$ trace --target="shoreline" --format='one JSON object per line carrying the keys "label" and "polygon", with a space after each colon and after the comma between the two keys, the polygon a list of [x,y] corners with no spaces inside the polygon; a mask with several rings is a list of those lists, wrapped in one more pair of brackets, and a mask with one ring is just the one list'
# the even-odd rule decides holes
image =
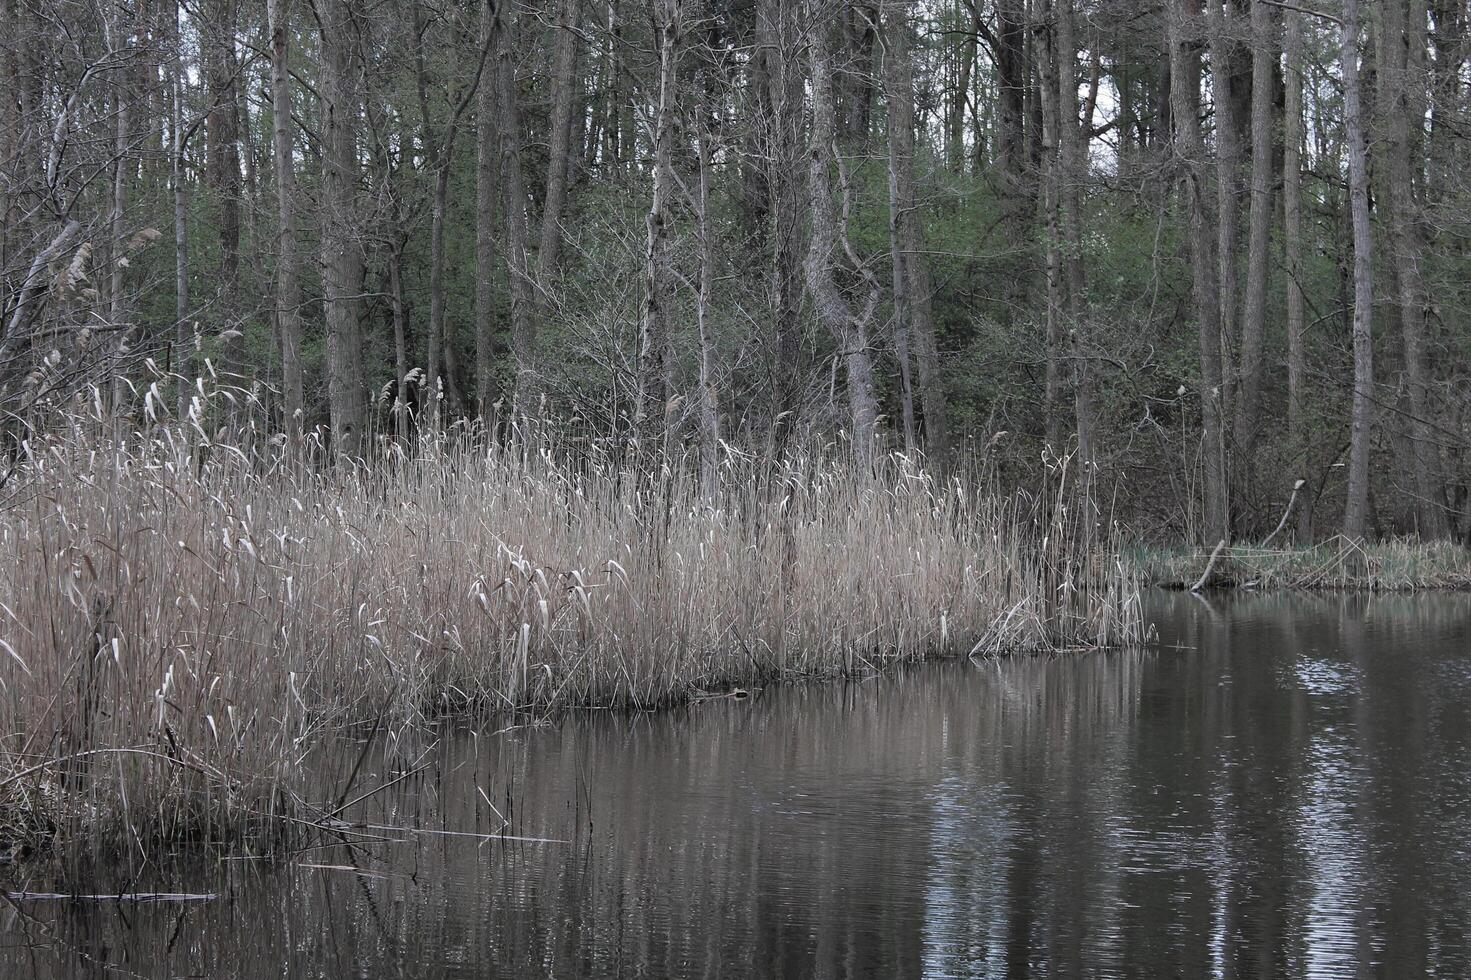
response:
{"label": "shoreline", "polygon": [[[1378,593],[1471,592],[1471,550],[1449,541],[1424,542],[1412,539],[1393,539],[1371,543],[1350,541],[1340,535],[1310,546],[1269,549],[1249,543],[1227,545],[1203,586],[1203,590],[1300,591],[1356,591]],[[1211,558],[1210,551],[1204,548],[1134,544],[1123,548],[1123,558],[1144,587],[1187,592],[1199,581]]]}

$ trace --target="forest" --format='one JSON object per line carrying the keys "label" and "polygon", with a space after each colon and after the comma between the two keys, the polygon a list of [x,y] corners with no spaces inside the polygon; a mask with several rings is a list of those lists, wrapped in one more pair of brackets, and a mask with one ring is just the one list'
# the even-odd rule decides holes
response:
{"label": "forest", "polygon": [[416,434],[471,426],[493,434],[526,419],[579,439],[669,451],[709,472],[727,451],[777,458],[799,446],[835,445],[861,462],[888,452],[920,452],[940,467],[982,460],[1003,486],[1029,486],[1050,460],[1068,457],[1140,534],[1178,542],[1261,537],[1303,480],[1291,530],[1300,542],[1335,534],[1471,540],[1469,11],[1463,0],[1212,1],[1070,0],[545,0],[0,0],[0,408],[12,447],[79,400],[135,425],[161,411],[188,417],[199,377],[234,389],[272,433],[319,438],[331,454],[358,457]]}

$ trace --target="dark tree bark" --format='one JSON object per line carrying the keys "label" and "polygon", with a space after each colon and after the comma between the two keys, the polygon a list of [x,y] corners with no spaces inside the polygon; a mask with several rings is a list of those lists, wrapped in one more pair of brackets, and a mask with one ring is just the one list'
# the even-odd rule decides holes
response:
{"label": "dark tree bark", "polygon": [[[676,188],[673,160],[677,78],[683,20],[683,0],[656,0],[657,94],[653,112],[653,173],[652,196],[646,217],[645,268],[645,302],[640,327],[635,423],[640,432],[652,433],[661,423],[674,392],[674,366],[671,331],[673,295],[673,269],[669,252],[670,198]],[[666,443],[669,436],[667,423],[664,428]]]}
{"label": "dark tree bark", "polygon": [[268,0],[268,15],[272,55],[271,77],[273,121],[273,153],[277,198],[276,323],[281,355],[285,426],[288,432],[299,436],[304,422],[304,383],[301,356],[301,296],[297,252],[295,169],[292,150],[293,138],[291,83],[289,67],[289,0]]}
{"label": "dark tree bark", "polygon": [[223,296],[232,297],[238,287],[241,234],[241,159],[239,149],[239,106],[238,61],[235,49],[238,15],[238,0],[212,0],[206,18],[200,26],[203,43],[205,79],[209,110],[205,125],[207,153],[206,171],[210,188],[216,199],[216,220],[220,244],[219,287]]}
{"label": "dark tree bark", "polygon": [[555,30],[552,81],[553,89],[548,138],[549,152],[545,194],[537,260],[536,275],[540,291],[546,290],[555,272],[562,233],[561,220],[567,190],[571,135],[578,53],[581,47],[581,39],[578,33],[583,0],[562,0]]}
{"label": "dark tree bark", "polygon": [[[1289,10],[1284,12],[1286,64],[1284,76],[1284,144],[1283,177],[1284,240],[1286,274],[1288,355],[1287,364],[1289,442],[1300,465],[1305,464],[1308,444],[1305,415],[1306,342],[1302,217],[1302,149],[1304,134],[1302,95],[1303,48],[1301,14]],[[1311,539],[1311,494],[1306,494],[1298,515],[1299,539]]]}
{"label": "dark tree bark", "polygon": [[1258,431],[1263,345],[1266,315],[1272,206],[1275,79],[1279,48],[1271,6],[1263,0],[1251,0],[1252,60],[1251,142],[1252,148],[1247,275],[1241,334],[1240,369],[1241,381],[1236,411],[1234,439],[1245,470],[1252,466]]}
{"label": "dark tree bark", "polygon": [[[479,414],[486,417],[500,397],[495,384],[495,361],[497,356],[495,301],[498,200],[501,194],[500,151],[497,120],[499,115],[499,54],[489,77],[483,80],[476,94],[476,170],[474,326],[476,359],[476,390]],[[497,0],[480,0],[479,39],[482,47],[494,50]]]}
{"label": "dark tree bark", "polygon": [[1369,462],[1372,444],[1374,385],[1372,327],[1373,282],[1372,277],[1372,236],[1369,207],[1369,184],[1359,65],[1359,0],[1345,0],[1341,28],[1340,61],[1344,94],[1344,126],[1349,175],[1350,212],[1353,244],[1353,316],[1352,323],[1354,380],[1350,427],[1350,455],[1343,532],[1350,539],[1363,539],[1368,526]]}
{"label": "dark tree bark", "polygon": [[796,21],[796,5],[782,0],[758,0],[756,34],[758,48],[763,54],[768,91],[767,114],[761,122],[766,150],[765,180],[770,196],[767,287],[770,324],[769,412],[773,443],[779,443],[797,405],[796,384],[800,333],[802,226],[806,202],[801,182],[802,167],[803,80],[798,51],[801,36]]}
{"label": "dark tree bark", "polygon": [[946,444],[946,408],[940,373],[930,295],[932,291],[914,185],[914,87],[908,47],[909,13],[907,0],[891,0],[885,19],[885,83],[888,108],[890,227],[897,346],[899,350],[903,394],[906,446],[913,446],[916,438],[907,351],[912,340],[916,363],[926,447],[933,456],[943,452]]}
{"label": "dark tree bark", "polygon": [[1382,155],[1386,195],[1380,203],[1385,212],[1391,262],[1398,288],[1398,310],[1401,326],[1410,449],[1416,521],[1422,537],[1442,538],[1448,531],[1437,449],[1430,434],[1431,398],[1426,353],[1426,311],[1428,300],[1421,260],[1420,204],[1416,190],[1419,181],[1412,160],[1419,151],[1418,126],[1411,133],[1410,120],[1425,118],[1425,100],[1415,91],[1425,82],[1423,67],[1411,53],[1424,50],[1424,8],[1417,23],[1407,18],[1407,0],[1384,0],[1380,5],[1380,39],[1377,80],[1382,126]]}
{"label": "dark tree bark", "polygon": [[533,286],[528,254],[527,202],[521,160],[521,130],[518,93],[512,56],[515,42],[513,13],[507,3],[496,3],[496,32],[497,74],[499,101],[498,134],[505,228],[503,247],[510,289],[512,349],[515,366],[514,412],[519,415],[536,409],[536,333]]}
{"label": "dark tree bark", "polygon": [[1086,472],[1094,462],[1094,399],[1091,360],[1091,331],[1083,259],[1082,185],[1088,174],[1077,96],[1076,59],[1078,47],[1075,36],[1073,0],[1056,0],[1055,11],[1057,26],[1057,70],[1058,157],[1061,213],[1064,242],[1064,265],[1067,281],[1069,350],[1072,361],[1075,421],[1079,467]]}
{"label": "dark tree bark", "polygon": [[1239,128],[1231,86],[1231,67],[1236,47],[1230,39],[1227,15],[1221,8],[1233,0],[1204,0],[1208,24],[1212,98],[1215,120],[1217,219],[1216,231],[1223,374],[1223,410],[1229,414],[1235,402],[1238,379],[1235,367],[1235,352],[1239,313],[1238,309],[1240,221],[1238,183],[1241,160]]}
{"label": "dark tree bark", "polygon": [[1203,528],[1205,542],[1227,540],[1229,536],[1226,501],[1226,474],[1223,423],[1220,313],[1213,231],[1206,198],[1204,156],[1199,129],[1199,90],[1200,68],[1198,49],[1199,17],[1191,8],[1194,0],[1171,0],[1169,11],[1169,36],[1171,79],[1171,109],[1178,155],[1182,163],[1182,192],[1188,216],[1187,235],[1199,345],[1204,507]]}
{"label": "dark tree bark", "polygon": [[320,31],[323,158],[321,231],[324,301],[327,335],[327,381],[334,451],[345,456],[357,456],[365,449],[366,405],[362,358],[361,306],[364,260],[359,232],[357,131],[358,101],[350,0],[317,0]]}
{"label": "dark tree bark", "polygon": [[836,282],[834,271],[842,245],[831,183],[830,169],[839,162],[834,159],[837,136],[837,115],[833,90],[834,63],[831,24],[820,2],[813,2],[809,8],[812,37],[810,48],[812,119],[809,152],[809,192],[811,212],[811,233],[805,265],[806,279],[821,321],[839,345],[847,376],[848,410],[855,456],[861,464],[871,461],[876,434],[877,408],[867,330],[871,309],[856,316]]}

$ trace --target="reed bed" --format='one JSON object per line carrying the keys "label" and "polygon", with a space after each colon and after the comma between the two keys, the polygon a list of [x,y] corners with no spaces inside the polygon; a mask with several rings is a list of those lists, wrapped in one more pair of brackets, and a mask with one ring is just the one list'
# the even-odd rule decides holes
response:
{"label": "reed bed", "polygon": [[778,678],[847,673],[930,656],[1123,645],[1142,640],[1138,585],[1117,556],[1117,538],[1083,516],[1064,460],[1051,467],[1048,485],[1030,494],[997,496],[977,477],[936,478],[907,457],[888,457],[862,476],[824,452],[796,453],[776,463],[728,450],[713,488],[681,461],[553,437],[535,426],[492,441],[473,431],[382,445],[371,462],[327,462],[313,445],[291,447],[246,425],[208,437],[196,414],[182,424],[155,422],[127,431],[84,416],[23,443],[0,512],[0,841],[27,846],[74,841],[267,840],[339,819],[352,786],[310,785],[308,754],[355,725],[390,733],[446,714],[545,710],[569,705],[642,709]]}

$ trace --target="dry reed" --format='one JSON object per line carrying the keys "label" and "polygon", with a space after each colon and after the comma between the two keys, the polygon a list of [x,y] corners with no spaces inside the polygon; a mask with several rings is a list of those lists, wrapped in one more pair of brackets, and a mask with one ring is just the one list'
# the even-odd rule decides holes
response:
{"label": "dry reed", "polygon": [[1048,488],[1026,495],[999,497],[974,478],[937,479],[906,457],[889,457],[863,476],[817,452],[770,462],[728,450],[716,489],[700,487],[695,467],[555,438],[535,427],[492,441],[470,433],[382,445],[373,462],[327,464],[313,445],[292,450],[248,425],[207,437],[200,402],[184,424],[150,420],[129,431],[82,414],[22,444],[0,513],[0,836],[11,843],[260,839],[328,814],[340,788],[306,786],[306,754],[352,724],[392,730],[446,713],[584,706],[643,708],[773,678],[844,673],[927,656],[1128,644],[1142,639],[1138,586],[1116,558],[1116,540],[1080,517],[1065,460],[1051,467]]}

